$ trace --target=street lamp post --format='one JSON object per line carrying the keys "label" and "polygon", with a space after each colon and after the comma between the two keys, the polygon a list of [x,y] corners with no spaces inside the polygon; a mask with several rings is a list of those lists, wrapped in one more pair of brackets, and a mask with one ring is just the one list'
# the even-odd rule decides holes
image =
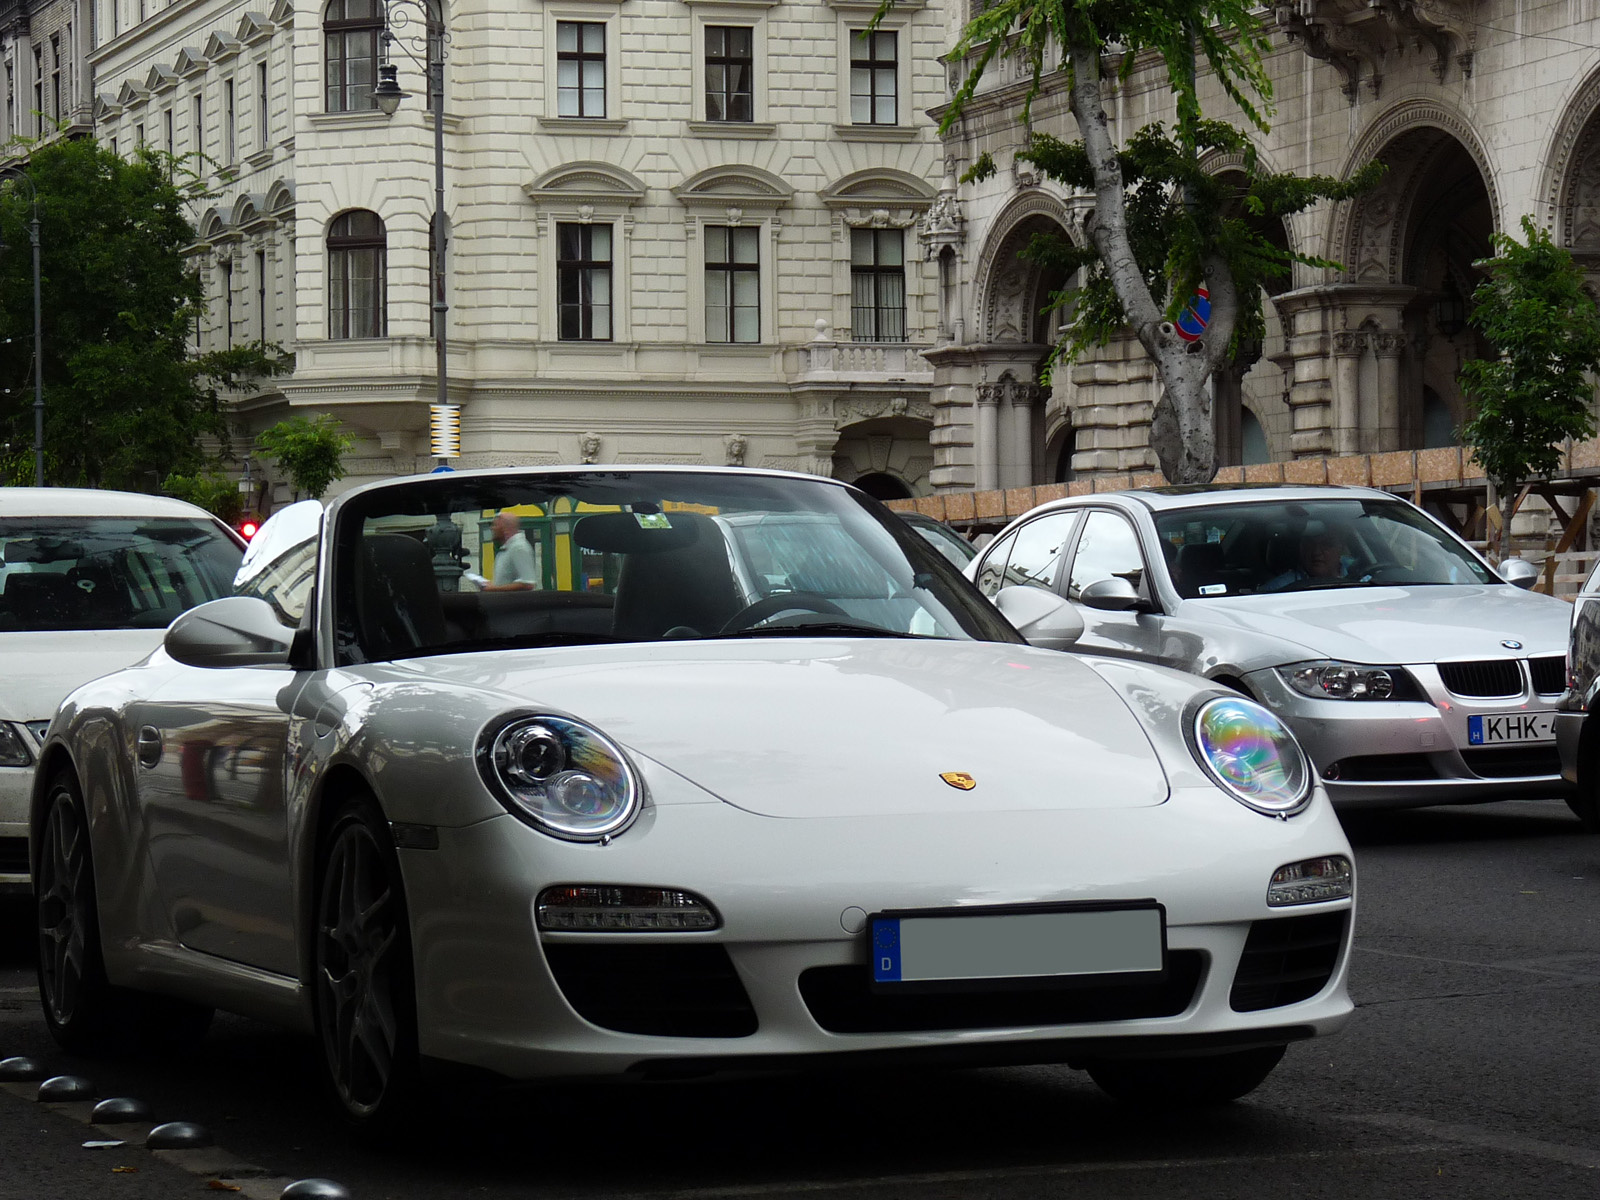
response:
{"label": "street lamp post", "polygon": [[0,177],[16,180],[26,184],[30,194],[32,216],[29,228],[32,253],[33,343],[34,375],[34,427],[35,486],[44,487],[44,405],[42,385],[42,309],[41,305],[40,224],[36,189],[25,171],[18,167],[0,168]]}
{"label": "street lamp post", "polygon": [[[433,329],[436,351],[436,404],[449,406],[447,352],[446,248],[444,188],[444,87],[447,33],[443,24],[441,6],[438,17],[426,0],[385,0],[383,8],[382,56],[378,68],[378,80],[373,90],[374,101],[385,114],[392,116],[407,95],[398,83],[396,66],[391,59],[391,49],[397,46],[428,78],[434,129],[435,191],[430,250],[432,266],[430,289],[432,296]],[[424,27],[420,57],[414,48],[419,40],[402,32],[411,19],[408,7],[420,12]]]}

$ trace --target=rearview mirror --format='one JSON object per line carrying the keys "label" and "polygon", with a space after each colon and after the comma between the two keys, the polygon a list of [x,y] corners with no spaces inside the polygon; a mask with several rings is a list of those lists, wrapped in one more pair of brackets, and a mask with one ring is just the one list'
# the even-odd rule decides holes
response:
{"label": "rearview mirror", "polygon": [[1539,569],[1525,560],[1518,557],[1509,557],[1502,561],[1497,571],[1504,581],[1522,589],[1530,589],[1539,577]]}
{"label": "rearview mirror", "polygon": [[1067,649],[1077,642],[1084,630],[1083,620],[1073,605],[1054,593],[1030,586],[1011,586],[1000,589],[992,600],[1001,613],[1032,645],[1049,649]]}
{"label": "rearview mirror", "polygon": [[1113,576],[1090,583],[1082,589],[1077,600],[1080,604],[1093,609],[1107,611],[1127,611],[1140,605],[1140,598],[1135,586],[1123,577]]}
{"label": "rearview mirror", "polygon": [[177,618],[167,631],[164,646],[169,656],[185,665],[204,668],[285,665],[288,661],[295,632],[281,623],[269,603],[256,597],[236,596],[212,601],[189,610]]}

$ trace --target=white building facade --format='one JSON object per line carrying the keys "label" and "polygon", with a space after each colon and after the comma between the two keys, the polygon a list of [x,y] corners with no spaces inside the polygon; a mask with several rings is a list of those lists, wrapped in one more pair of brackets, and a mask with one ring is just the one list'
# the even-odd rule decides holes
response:
{"label": "white building facade", "polygon": [[[462,405],[462,467],[587,461],[769,464],[860,480],[886,496],[926,493],[933,464],[930,350],[937,336],[938,278],[922,239],[944,171],[931,109],[943,97],[946,20],[937,3],[903,3],[868,37],[875,0],[458,0],[443,7],[445,222],[449,399]],[[430,238],[436,153],[423,64],[432,55],[418,5],[390,4],[391,59],[408,96],[389,117],[372,102],[386,12],[378,0],[281,0],[270,10],[224,0],[94,0],[95,133],[125,154],[141,142],[172,153],[194,178],[195,220],[212,299],[207,344],[269,340],[295,353],[295,371],[237,406],[242,438],[294,412],[332,412],[361,440],[344,483],[429,468],[428,409],[436,390]]]}

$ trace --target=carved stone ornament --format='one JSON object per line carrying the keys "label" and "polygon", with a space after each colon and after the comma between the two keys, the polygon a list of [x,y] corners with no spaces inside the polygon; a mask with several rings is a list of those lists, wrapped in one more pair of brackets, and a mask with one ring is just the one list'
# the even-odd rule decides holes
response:
{"label": "carved stone ornament", "polygon": [[747,449],[747,442],[745,437],[739,434],[728,434],[723,437],[725,456],[725,464],[731,466],[744,466]]}
{"label": "carved stone ornament", "polygon": [[892,417],[906,417],[931,424],[934,418],[932,403],[920,398],[892,397],[877,398],[839,399],[834,406],[834,429],[841,430],[864,421]]}
{"label": "carved stone ornament", "polygon": [[1334,355],[1344,357],[1357,356],[1364,352],[1367,346],[1367,334],[1363,331],[1336,331],[1332,336]]}
{"label": "carved stone ornament", "polygon": [[1475,42],[1474,22],[1466,11],[1470,0],[1277,0],[1273,18],[1292,43],[1299,44],[1310,57],[1330,63],[1342,77],[1342,89],[1352,104],[1363,82],[1374,99],[1380,94],[1384,63],[1401,59],[1410,52],[1431,54],[1434,79],[1444,83],[1453,63],[1465,77],[1471,74]]}
{"label": "carved stone ornament", "polygon": [[602,440],[601,436],[596,433],[589,432],[581,435],[579,439],[580,458],[583,463],[588,464],[598,463]]}

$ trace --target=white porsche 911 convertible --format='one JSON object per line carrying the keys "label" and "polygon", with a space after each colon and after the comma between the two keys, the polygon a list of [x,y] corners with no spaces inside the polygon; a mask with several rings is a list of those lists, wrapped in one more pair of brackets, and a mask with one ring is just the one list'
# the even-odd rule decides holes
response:
{"label": "white porsche 911 convertible", "polygon": [[76,690],[56,713],[42,752],[30,817],[44,1013],[61,1044],[91,1050],[135,1030],[195,1036],[219,1007],[315,1034],[332,1095],[350,1122],[380,1131],[406,1119],[431,1091],[431,1068],[466,1068],[514,1082],[888,1063],[1073,1063],[1118,1098],[1169,1103],[1223,1102],[1254,1089],[1293,1043],[1344,1025],[1355,876],[1346,839],[1293,738],[1268,710],[1189,674],[1029,647],[1070,645],[1083,623],[1060,597],[1018,586],[988,601],[905,523],[851,487],[798,474],[661,467],[445,473],[372,485],[274,515],[250,546],[231,595],[188,611],[147,660]]}

